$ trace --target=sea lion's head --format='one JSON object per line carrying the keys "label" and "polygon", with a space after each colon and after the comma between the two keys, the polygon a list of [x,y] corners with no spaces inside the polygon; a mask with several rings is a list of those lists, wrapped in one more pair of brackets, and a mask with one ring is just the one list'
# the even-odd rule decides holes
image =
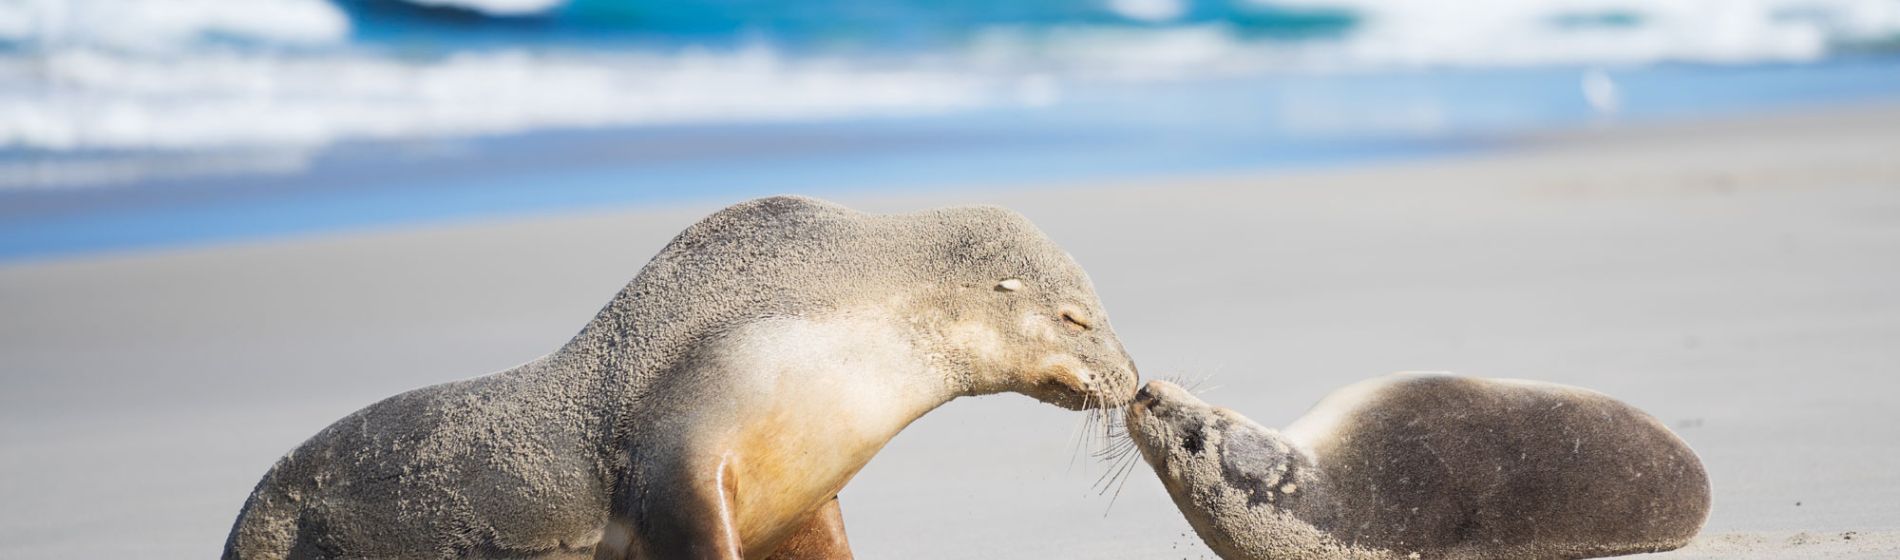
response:
{"label": "sea lion's head", "polygon": [[947,225],[935,239],[934,261],[940,263],[938,289],[925,301],[931,329],[938,332],[955,365],[967,381],[965,389],[970,394],[1017,392],[1054,405],[1077,410],[1118,406],[1132,398],[1138,376],[1135,365],[1122,347],[1085,272],[1070,256],[1020,214],[1002,208],[972,207],[941,210],[927,214]]}
{"label": "sea lion's head", "polygon": [[1290,459],[1295,452],[1276,431],[1266,428],[1231,410],[1210,405],[1184,389],[1168,381],[1154,380],[1147,383],[1136,395],[1125,413],[1128,434],[1171,492],[1176,494],[1209,495],[1230,490],[1248,494],[1248,502],[1258,503],[1272,500],[1272,494],[1254,495],[1255,486],[1262,486],[1261,490],[1280,490],[1279,483],[1293,466]]}
{"label": "sea lion's head", "polygon": [[[1173,383],[1157,380],[1146,383],[1126,409],[1126,430],[1187,519],[1209,546],[1229,558],[1227,551],[1254,549],[1262,536],[1297,535],[1309,542],[1318,542],[1311,527],[1288,518],[1291,512],[1308,512],[1320,504],[1312,502],[1320,480],[1311,460],[1277,431],[1262,426],[1229,409],[1212,406]],[[1238,557],[1259,557],[1243,552]]]}

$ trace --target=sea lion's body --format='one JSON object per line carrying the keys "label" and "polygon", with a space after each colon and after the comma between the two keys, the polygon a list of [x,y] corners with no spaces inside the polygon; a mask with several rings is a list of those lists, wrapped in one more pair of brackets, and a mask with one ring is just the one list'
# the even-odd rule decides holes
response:
{"label": "sea lion's body", "polygon": [[502,373],[410,391],[375,404],[334,423],[276,463],[245,504],[226,546],[226,558],[765,558],[790,541],[786,555],[846,556],[835,494],[891,437],[922,414],[957,396],[1015,390],[1068,408],[1119,403],[1133,390],[1133,372],[1080,269],[1021,216],[992,207],[875,217],[811,199],[780,197],[741,204],[712,215],[679,235],[568,344],[551,355]]}
{"label": "sea lion's body", "polygon": [[1435,375],[1406,375],[1379,378],[1337,391],[1282,432],[1264,428],[1231,411],[1209,406],[1171,384],[1152,383],[1141,391],[1129,412],[1130,432],[1188,520],[1211,548],[1228,560],[1300,559],[1571,559],[1659,551],[1683,547],[1699,530],[1709,511],[1709,485],[1702,464],[1688,446],[1649,415],[1602,394],[1554,384]]}

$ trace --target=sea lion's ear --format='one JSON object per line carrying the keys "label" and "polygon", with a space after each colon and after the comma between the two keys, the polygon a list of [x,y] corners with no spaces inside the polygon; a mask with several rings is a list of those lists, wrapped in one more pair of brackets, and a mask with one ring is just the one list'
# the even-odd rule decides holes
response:
{"label": "sea lion's ear", "polygon": [[995,287],[996,291],[1013,292],[1021,290],[1024,286],[1023,282],[1017,278],[1008,278],[1000,281]]}

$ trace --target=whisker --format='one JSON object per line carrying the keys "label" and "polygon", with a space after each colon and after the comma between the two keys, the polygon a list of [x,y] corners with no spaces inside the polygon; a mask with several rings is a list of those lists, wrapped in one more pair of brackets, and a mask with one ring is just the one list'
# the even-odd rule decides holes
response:
{"label": "whisker", "polygon": [[1118,436],[1111,438],[1103,438],[1101,447],[1095,450],[1092,454],[1098,457],[1117,452],[1126,448],[1131,448],[1134,444],[1131,438]]}
{"label": "whisker", "polygon": [[1098,460],[1109,466],[1090,488],[1098,490],[1098,495],[1106,492],[1108,486],[1112,485],[1117,475],[1131,459],[1139,456],[1139,449],[1129,442],[1124,444],[1119,443],[1115,447],[1104,450],[1098,454]]}
{"label": "whisker", "polygon": [[1093,484],[1089,488],[1098,496],[1105,493],[1105,489],[1112,485],[1114,480],[1115,474],[1119,467],[1119,463],[1115,463],[1109,468],[1103,472]]}
{"label": "whisker", "polygon": [[1101,462],[1112,463],[1118,461],[1135,449],[1132,447],[1119,447],[1098,453],[1095,457]]}
{"label": "whisker", "polygon": [[1081,436],[1072,449],[1070,465],[1072,471],[1079,455],[1085,452],[1105,468],[1089,487],[1098,495],[1111,495],[1108,507],[1112,509],[1135,466],[1143,461],[1141,451],[1126,426],[1126,403],[1109,406],[1103,397],[1091,395],[1085,398],[1084,405],[1087,413],[1081,423]]}
{"label": "whisker", "polygon": [[1076,435],[1075,449],[1071,457],[1071,466],[1075,464],[1077,457],[1091,453],[1095,445],[1093,433],[1101,419],[1098,406],[1099,402],[1098,397],[1086,394],[1084,402],[1085,412],[1081,429]]}
{"label": "whisker", "polygon": [[1124,437],[1114,441],[1107,447],[1097,452],[1097,456],[1101,462],[1107,465],[1106,470],[1091,487],[1099,495],[1107,494],[1111,488],[1116,488],[1132,469],[1135,463],[1140,461],[1140,452],[1132,438]]}
{"label": "whisker", "polygon": [[1071,437],[1071,459],[1067,468],[1067,472],[1073,472],[1077,459],[1082,453],[1084,444],[1088,435],[1092,430],[1090,423],[1091,419],[1091,415],[1084,415],[1084,417],[1078,421],[1079,425]]}
{"label": "whisker", "polygon": [[1204,372],[1180,385],[1185,389],[1191,393],[1200,394],[1207,383],[1219,375],[1220,371],[1208,370],[1204,370]]}
{"label": "whisker", "polygon": [[[1114,487],[1115,492],[1111,495],[1109,504],[1104,509],[1104,518],[1111,512],[1113,507],[1132,472],[1137,463],[1142,462],[1138,455],[1131,456],[1117,464],[1115,469],[1116,475],[1111,479],[1111,483]],[[1107,493],[1108,487],[1104,486],[1098,495]]]}
{"label": "whisker", "polygon": [[1117,501],[1122,490],[1131,476],[1129,476],[1138,460],[1131,459],[1123,469],[1120,477],[1120,481],[1116,486],[1115,493],[1110,497],[1110,501],[1104,513],[1105,518],[1111,510],[1114,504]]}

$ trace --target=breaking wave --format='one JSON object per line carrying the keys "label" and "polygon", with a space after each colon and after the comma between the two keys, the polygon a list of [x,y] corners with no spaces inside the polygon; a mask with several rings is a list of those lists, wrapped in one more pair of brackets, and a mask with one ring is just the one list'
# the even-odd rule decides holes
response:
{"label": "breaking wave", "polygon": [[60,151],[222,148],[236,146],[316,146],[343,139],[478,135],[548,128],[694,122],[823,119],[931,112],[1014,103],[1049,103],[1069,88],[1104,81],[1140,81],[1292,71],[1368,71],[1415,67],[1798,62],[1893,47],[1900,36],[1900,0],[1470,0],[1451,4],[1403,0],[1045,0],[883,0],[676,0],[0,0],[0,150]]}

